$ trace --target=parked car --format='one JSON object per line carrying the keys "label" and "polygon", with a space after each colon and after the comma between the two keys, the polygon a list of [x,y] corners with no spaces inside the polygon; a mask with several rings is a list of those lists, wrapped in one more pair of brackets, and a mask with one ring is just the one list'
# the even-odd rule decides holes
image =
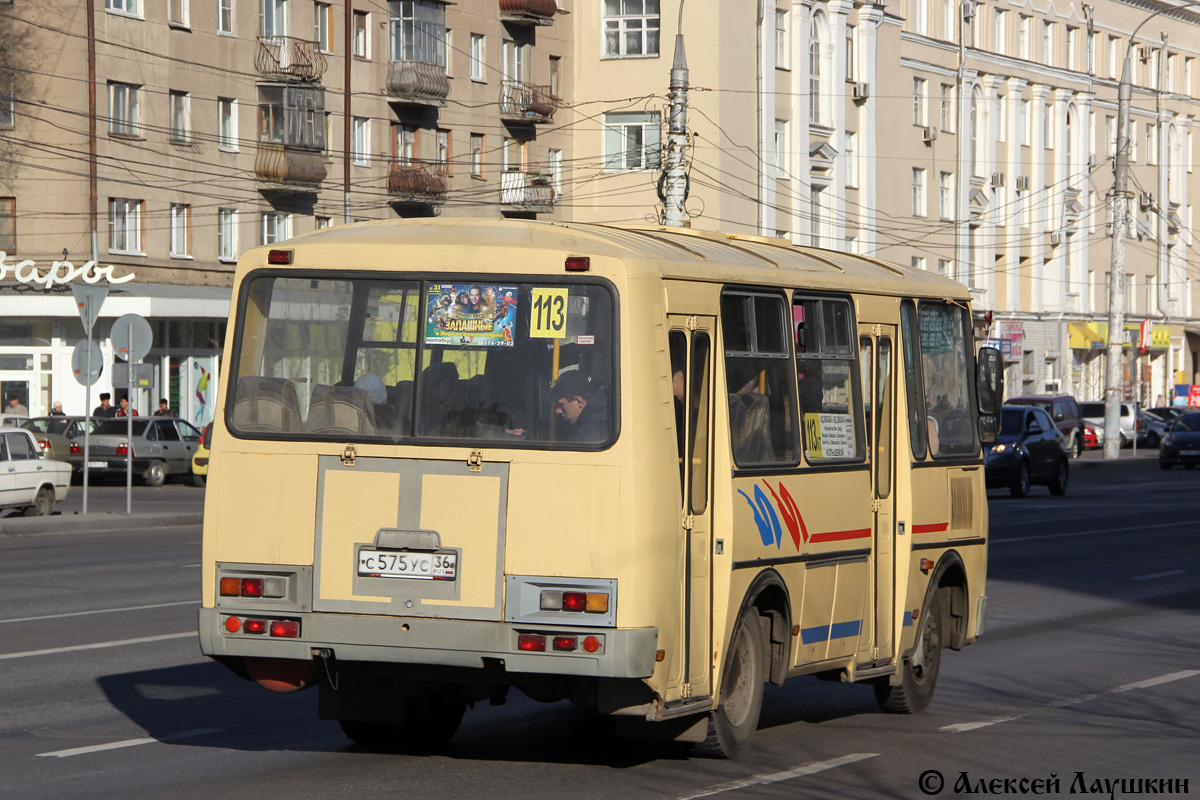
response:
{"label": "parked car", "polygon": [[[135,418],[132,422],[132,469],[149,486],[161,486],[170,474],[190,475],[192,457],[199,445],[200,433],[188,422],[179,418],[160,417],[156,418]],[[127,438],[128,419],[124,418],[110,418],[102,421],[91,435],[88,465],[91,474],[104,475],[124,474],[131,440]]]}
{"label": "parked car", "polygon": [[1137,427],[1138,435],[1138,443],[1151,447],[1158,447],[1161,441],[1166,435],[1170,427],[1170,423],[1158,416],[1143,410],[1139,410]]}
{"label": "parked car", "polygon": [[[94,418],[79,416],[46,416],[31,418],[20,426],[33,432],[42,452],[49,458],[71,464],[75,475],[82,474],[82,445],[85,426],[94,431],[100,420]],[[72,458],[74,449],[79,449],[76,457]]]}
{"label": "parked car", "polygon": [[1084,433],[1085,449],[1095,449],[1100,447],[1100,442],[1095,429],[1089,425],[1084,425]]}
{"label": "parked car", "polygon": [[[1104,429],[1105,403],[1101,401],[1087,401],[1078,404],[1085,423],[1093,426],[1101,445],[1103,445],[1105,433]],[[1120,447],[1130,446],[1136,436],[1135,421],[1136,404],[1128,402],[1120,402],[1120,408],[1119,429],[1121,434]]]}
{"label": "parked car", "polygon": [[1037,407],[1045,411],[1052,419],[1063,436],[1066,448],[1070,457],[1075,458],[1082,454],[1086,445],[1084,439],[1084,415],[1080,413],[1080,406],[1071,395],[1031,395],[1009,399],[1006,404]]}
{"label": "parked car", "polygon": [[1043,409],[1031,406],[1006,406],[1001,409],[999,435],[996,442],[988,446],[985,456],[985,480],[988,488],[1008,488],[1013,497],[1027,497],[1032,484],[1047,485],[1051,494],[1058,496],[1065,494],[1069,477],[1068,455],[1062,435]]}
{"label": "parked car", "polygon": [[1145,409],[1146,412],[1158,416],[1169,424],[1172,423],[1184,414],[1193,412],[1197,409],[1187,406],[1161,406]]}
{"label": "parked car", "polygon": [[68,464],[48,459],[41,452],[33,433],[24,429],[5,427],[0,429],[0,508],[7,509],[14,508],[23,509],[26,516],[44,516],[50,514],[55,504],[66,498],[70,487],[71,468]]}
{"label": "parked car", "polygon": [[1163,439],[1159,454],[1159,461],[1161,469],[1168,470],[1179,463],[1190,470],[1200,463],[1200,411],[1181,415],[1173,424],[1167,436]]}
{"label": "parked car", "polygon": [[0,428],[14,427],[19,427],[30,418],[24,415],[4,413],[0,413]]}
{"label": "parked car", "polygon": [[199,443],[192,460],[192,484],[198,486],[204,486],[207,478],[211,436],[213,425],[210,421],[203,429]]}

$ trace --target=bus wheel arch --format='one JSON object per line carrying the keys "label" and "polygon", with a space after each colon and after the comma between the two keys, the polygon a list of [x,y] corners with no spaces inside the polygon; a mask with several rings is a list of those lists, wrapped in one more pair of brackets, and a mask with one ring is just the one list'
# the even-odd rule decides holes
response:
{"label": "bus wheel arch", "polygon": [[923,606],[928,607],[935,592],[941,594],[945,626],[945,636],[944,645],[955,651],[960,651],[967,644],[968,602],[968,587],[965,566],[960,555],[954,550],[949,550],[941,558],[932,572]]}
{"label": "bus wheel arch", "polygon": [[750,611],[756,610],[761,619],[762,630],[761,637],[765,650],[764,679],[778,686],[783,685],[788,669],[788,656],[791,638],[791,613],[790,596],[785,582],[775,569],[766,569],[759,574],[747,589],[738,613],[739,620]]}

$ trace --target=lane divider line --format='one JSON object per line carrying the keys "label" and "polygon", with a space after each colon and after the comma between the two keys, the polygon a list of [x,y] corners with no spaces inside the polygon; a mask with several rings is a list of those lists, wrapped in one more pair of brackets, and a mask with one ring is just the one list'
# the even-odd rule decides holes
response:
{"label": "lane divider line", "polygon": [[27,617],[22,618],[0,619],[0,624],[14,623],[45,620],[89,615],[161,608],[185,605],[198,605],[198,600],[183,601],[146,605],[112,608]]}
{"label": "lane divider line", "polygon": [[1153,574],[1140,576],[1132,578],[1131,580],[1139,581],[1144,580],[1150,580],[1183,574],[1187,571],[1183,569],[1180,569]]}
{"label": "lane divider line", "polygon": [[208,728],[191,730],[160,737],[144,737],[102,744],[36,754],[36,757],[53,757],[62,758],[91,753],[119,749],[157,742],[169,742],[221,732],[221,729]]}
{"label": "lane divider line", "polygon": [[753,776],[746,779],[709,788],[698,793],[682,796],[677,800],[693,800],[756,785],[770,784],[818,773],[844,765],[876,757],[879,753],[856,753],[821,762],[810,763],[787,771]]}
{"label": "lane divider line", "polygon": [[998,539],[994,537],[989,537],[989,546],[1012,543],[1084,536],[1095,536],[1108,534],[1169,528],[1183,527],[1191,523],[1178,522],[1152,525],[1141,525],[1088,531],[1039,535]]}
{"label": "lane divider line", "polygon": [[107,648],[120,646],[155,642],[192,637],[199,635],[195,630],[187,632],[104,642],[14,653],[0,654],[0,661],[29,657]]}
{"label": "lane divider line", "polygon": [[1020,720],[1046,709],[1061,709],[1098,699],[1133,690],[1143,689],[1194,677],[1200,675],[1200,670],[1184,670],[1133,683],[1118,686],[1111,689],[1064,700],[1055,701],[1023,713],[994,719],[974,722],[953,724],[941,727],[939,731],[949,733],[962,733],[1010,721]]}

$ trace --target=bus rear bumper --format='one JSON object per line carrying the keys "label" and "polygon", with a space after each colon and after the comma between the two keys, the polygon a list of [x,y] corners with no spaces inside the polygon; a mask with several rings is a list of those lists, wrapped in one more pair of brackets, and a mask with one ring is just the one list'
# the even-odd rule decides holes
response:
{"label": "bus rear bumper", "polygon": [[[657,628],[620,629],[587,627],[520,625],[500,622],[314,613],[251,613],[203,608],[198,612],[201,653],[211,657],[252,657],[309,660],[322,651],[342,661],[435,665],[482,669],[499,663],[508,672],[616,678],[650,678],[656,665]],[[300,635],[292,639],[270,636],[271,621],[298,621]],[[518,650],[518,637],[523,633],[544,636],[544,651]],[[246,633],[245,620],[265,620],[266,632]],[[575,649],[568,651],[554,649],[554,638],[575,639]],[[238,620],[238,628],[231,632],[228,621],[232,617]],[[596,641],[587,644],[596,650],[588,653],[583,644],[590,637]]]}

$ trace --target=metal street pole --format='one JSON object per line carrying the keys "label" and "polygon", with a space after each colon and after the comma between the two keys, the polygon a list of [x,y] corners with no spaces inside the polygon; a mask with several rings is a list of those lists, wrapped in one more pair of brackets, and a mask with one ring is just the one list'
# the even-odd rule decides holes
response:
{"label": "metal street pole", "polygon": [[665,190],[662,197],[664,205],[664,225],[671,227],[685,227],[686,214],[684,207],[687,179],[685,165],[684,149],[686,145],[686,122],[689,73],[687,66],[682,32],[683,0],[680,1],[679,25],[675,42],[674,55],[670,81],[670,109],[666,164],[664,176]]}

